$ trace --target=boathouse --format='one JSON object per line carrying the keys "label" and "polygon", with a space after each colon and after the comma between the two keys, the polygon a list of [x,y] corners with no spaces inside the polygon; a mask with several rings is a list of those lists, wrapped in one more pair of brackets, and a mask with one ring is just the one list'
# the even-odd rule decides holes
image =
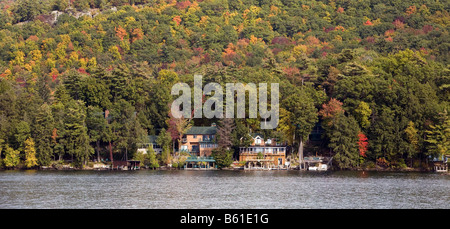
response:
{"label": "boathouse", "polygon": [[304,157],[303,163],[304,161],[305,165],[305,168],[310,171],[326,171],[328,168],[328,162],[331,160],[329,158],[320,156],[311,156],[309,157]]}
{"label": "boathouse", "polygon": [[433,171],[440,172],[448,172],[448,165],[450,157],[450,155],[441,155],[440,157],[436,157],[431,160]]}
{"label": "boathouse", "polygon": [[210,156],[201,157],[199,156],[191,156],[187,158],[185,162],[184,169],[189,170],[199,170],[206,169],[204,170],[213,169],[217,169],[214,158]]}
{"label": "boathouse", "polygon": [[136,160],[132,160],[122,161],[114,160],[112,165],[112,169],[115,170],[139,170],[140,168],[140,161]]}

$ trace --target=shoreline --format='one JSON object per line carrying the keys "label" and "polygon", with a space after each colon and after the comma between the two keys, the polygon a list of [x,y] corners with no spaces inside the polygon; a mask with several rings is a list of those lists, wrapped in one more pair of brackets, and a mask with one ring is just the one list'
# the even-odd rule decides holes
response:
{"label": "shoreline", "polygon": [[[137,171],[135,170],[127,169],[112,169],[108,167],[104,167],[98,168],[92,167],[78,168],[67,166],[62,166],[58,167],[52,166],[45,166],[38,168],[8,168],[10,169],[1,168],[0,171],[16,170],[20,170],[24,171],[29,170],[33,170],[50,171],[48,170],[57,171]],[[345,171],[355,171],[378,172],[429,172],[445,174],[450,174],[449,172],[437,172],[430,169],[422,168],[379,168],[362,168],[342,169],[344,170],[336,169],[329,169],[326,171],[316,171],[302,170],[309,172],[322,172]],[[264,170],[260,169],[254,169],[246,170],[242,167],[231,167],[219,169],[210,169],[202,168],[194,169],[176,168],[170,167],[148,168],[142,167],[137,170],[154,170],[168,171],[172,170],[201,171],[258,171],[300,171],[298,167],[293,168]]]}

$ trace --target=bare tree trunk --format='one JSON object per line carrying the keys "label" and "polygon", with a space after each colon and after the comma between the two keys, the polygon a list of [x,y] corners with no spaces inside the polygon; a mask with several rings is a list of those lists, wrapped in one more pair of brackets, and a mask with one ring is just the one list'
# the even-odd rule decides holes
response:
{"label": "bare tree trunk", "polygon": [[100,149],[100,143],[98,139],[96,144],[97,146],[97,159],[99,163],[100,161],[100,157],[99,153]]}
{"label": "bare tree trunk", "polygon": [[299,144],[299,163],[300,169],[304,168],[303,152],[303,139],[300,135]]}
{"label": "bare tree trunk", "polygon": [[112,146],[111,142],[109,142],[109,146],[110,156],[111,164],[113,161],[113,155],[112,150]]}

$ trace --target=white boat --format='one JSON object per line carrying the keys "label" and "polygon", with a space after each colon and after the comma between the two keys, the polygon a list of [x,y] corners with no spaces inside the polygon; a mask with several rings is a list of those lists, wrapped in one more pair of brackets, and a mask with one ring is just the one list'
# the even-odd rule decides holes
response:
{"label": "white boat", "polygon": [[320,171],[327,171],[327,164],[321,164],[318,169]]}
{"label": "white boat", "polygon": [[327,165],[325,164],[321,164],[318,166],[312,166],[308,167],[308,170],[311,171],[327,171]]}
{"label": "white boat", "polygon": [[318,169],[318,167],[316,166],[315,166],[308,167],[308,170],[311,171],[317,171]]}

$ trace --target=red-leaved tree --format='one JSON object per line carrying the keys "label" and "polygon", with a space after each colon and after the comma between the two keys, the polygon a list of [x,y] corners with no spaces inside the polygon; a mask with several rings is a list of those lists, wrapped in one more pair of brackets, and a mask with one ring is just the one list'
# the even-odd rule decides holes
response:
{"label": "red-leaved tree", "polygon": [[322,116],[323,119],[325,123],[326,124],[330,126],[333,124],[335,117],[337,117],[337,115],[344,112],[343,108],[342,107],[343,103],[338,100],[334,98],[331,98],[329,102],[322,105],[322,109],[319,111],[319,115]]}
{"label": "red-leaved tree", "polygon": [[359,132],[358,136],[359,138],[358,143],[360,156],[365,157],[366,157],[366,153],[368,150],[368,139],[364,133],[360,132]]}

